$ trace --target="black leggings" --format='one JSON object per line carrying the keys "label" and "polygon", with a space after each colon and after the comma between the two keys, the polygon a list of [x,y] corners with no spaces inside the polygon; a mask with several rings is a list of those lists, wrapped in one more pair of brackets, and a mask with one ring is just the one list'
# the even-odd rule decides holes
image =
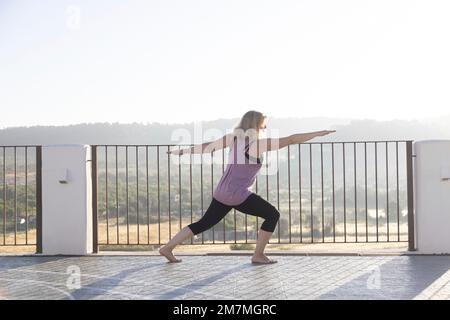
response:
{"label": "black leggings", "polygon": [[233,206],[224,204],[213,198],[208,208],[202,218],[196,222],[188,225],[192,232],[196,235],[212,227],[225,217],[228,212],[233,208],[250,215],[261,217],[265,220],[261,226],[262,230],[270,232],[274,231],[280,216],[280,214],[274,206],[255,193],[251,193],[243,203]]}

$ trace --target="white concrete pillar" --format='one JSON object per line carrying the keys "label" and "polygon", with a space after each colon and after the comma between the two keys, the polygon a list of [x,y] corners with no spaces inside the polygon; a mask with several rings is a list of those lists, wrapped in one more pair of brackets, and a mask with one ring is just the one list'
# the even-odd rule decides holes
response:
{"label": "white concrete pillar", "polygon": [[431,254],[435,254],[450,253],[450,140],[422,140],[414,143],[414,152],[416,156],[414,163],[414,184],[415,204],[416,226],[416,244],[418,253]]}
{"label": "white concrete pillar", "polygon": [[53,254],[82,255],[92,253],[93,246],[92,241],[92,200],[91,192],[92,188],[91,181],[91,147],[87,145],[51,145],[42,147],[42,238],[43,254]]}

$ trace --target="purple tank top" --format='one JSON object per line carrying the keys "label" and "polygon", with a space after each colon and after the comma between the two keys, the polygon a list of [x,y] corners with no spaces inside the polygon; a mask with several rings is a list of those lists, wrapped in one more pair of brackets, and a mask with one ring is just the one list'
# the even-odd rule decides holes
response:
{"label": "purple tank top", "polygon": [[[244,144],[242,140],[234,136],[234,142],[228,156],[228,163],[225,171],[214,191],[213,196],[216,200],[224,204],[233,206],[238,205],[245,201],[252,192],[252,187],[256,179],[257,174],[262,166],[262,158],[253,158],[247,154],[249,147],[253,142]],[[246,142],[248,141],[248,137],[246,137]]]}

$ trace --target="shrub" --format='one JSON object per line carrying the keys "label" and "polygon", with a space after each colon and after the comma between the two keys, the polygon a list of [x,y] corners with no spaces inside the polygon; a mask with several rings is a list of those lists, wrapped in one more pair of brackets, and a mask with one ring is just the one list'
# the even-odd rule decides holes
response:
{"label": "shrub", "polygon": [[238,243],[236,244],[231,244],[230,247],[231,250],[253,250],[255,249],[255,245],[254,244],[246,243]]}

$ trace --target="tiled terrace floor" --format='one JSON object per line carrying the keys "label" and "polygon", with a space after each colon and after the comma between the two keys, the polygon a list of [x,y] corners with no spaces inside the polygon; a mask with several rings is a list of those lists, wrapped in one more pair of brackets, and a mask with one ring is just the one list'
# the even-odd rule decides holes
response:
{"label": "tiled terrace floor", "polygon": [[274,256],[279,262],[273,265],[250,265],[250,256],[210,256],[200,255],[180,256],[184,262],[176,264],[169,264],[160,256],[129,256],[101,255],[84,257],[0,256],[0,299],[450,299],[450,256],[409,256],[405,255],[393,256]]}

